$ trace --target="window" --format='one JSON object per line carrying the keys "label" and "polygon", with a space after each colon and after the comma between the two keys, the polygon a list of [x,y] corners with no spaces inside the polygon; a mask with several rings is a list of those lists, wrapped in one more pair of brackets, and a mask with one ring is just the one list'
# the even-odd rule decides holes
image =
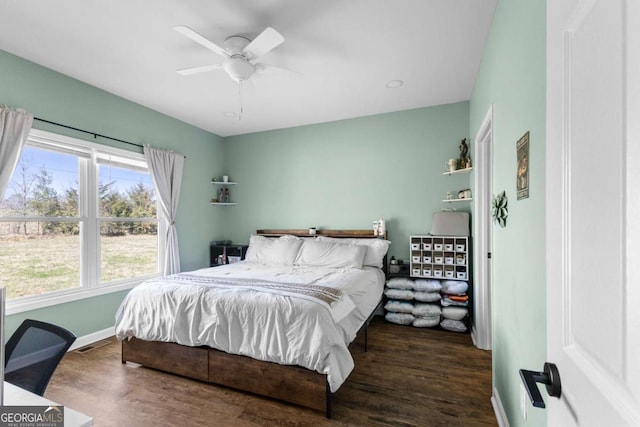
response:
{"label": "window", "polygon": [[158,229],[162,224],[158,219],[155,194],[152,181],[143,155],[44,132],[33,130],[0,205],[0,282],[7,288],[7,299],[25,298],[44,299],[52,293],[72,294],[139,283],[142,279],[158,274],[160,270]]}

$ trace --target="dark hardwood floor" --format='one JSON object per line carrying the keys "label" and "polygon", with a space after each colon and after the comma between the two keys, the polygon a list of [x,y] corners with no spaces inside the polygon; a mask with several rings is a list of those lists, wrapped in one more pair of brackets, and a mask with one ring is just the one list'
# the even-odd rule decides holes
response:
{"label": "dark hardwood floor", "polygon": [[377,317],[369,327],[369,351],[364,353],[362,335],[351,346],[356,368],[333,398],[333,420],[327,420],[322,413],[241,392],[164,373],[132,364],[120,364],[120,343],[111,337],[111,343],[84,353],[70,352],[62,360],[47,389],[45,397],[94,417],[96,426],[390,426],[497,426],[490,402],[491,390],[491,354],[473,347],[470,335],[431,329],[421,329],[390,324]]}

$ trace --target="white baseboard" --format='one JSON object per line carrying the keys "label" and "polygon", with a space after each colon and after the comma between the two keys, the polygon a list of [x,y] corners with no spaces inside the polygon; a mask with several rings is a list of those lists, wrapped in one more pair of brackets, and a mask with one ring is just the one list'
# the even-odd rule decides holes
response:
{"label": "white baseboard", "polygon": [[506,414],[497,389],[494,387],[492,392],[491,403],[494,410],[499,427],[510,427]]}
{"label": "white baseboard", "polygon": [[478,347],[476,336],[476,329],[474,324],[472,324],[471,327],[471,333],[470,333],[474,346]]}
{"label": "white baseboard", "polygon": [[73,344],[68,351],[72,351],[90,344],[110,337],[114,335],[114,326],[112,326],[102,330],[86,335],[77,338]]}

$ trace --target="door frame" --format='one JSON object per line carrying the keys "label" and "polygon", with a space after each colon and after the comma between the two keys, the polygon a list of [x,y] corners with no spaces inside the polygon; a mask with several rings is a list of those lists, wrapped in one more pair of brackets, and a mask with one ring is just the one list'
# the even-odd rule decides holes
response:
{"label": "door frame", "polygon": [[475,155],[474,193],[475,197],[474,216],[474,294],[474,309],[473,314],[474,320],[471,333],[472,339],[477,348],[487,350],[492,350],[492,328],[491,303],[492,297],[490,256],[492,245],[492,238],[491,207],[493,180],[493,104],[491,104],[476,135],[474,143]]}

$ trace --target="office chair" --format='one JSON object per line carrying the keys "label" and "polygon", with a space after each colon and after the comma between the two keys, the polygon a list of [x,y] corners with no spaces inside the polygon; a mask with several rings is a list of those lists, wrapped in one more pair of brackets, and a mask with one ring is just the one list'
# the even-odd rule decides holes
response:
{"label": "office chair", "polygon": [[74,334],[59,326],[35,320],[26,319],[8,340],[5,346],[5,381],[29,391],[42,396],[57,366],[64,355],[76,338]]}

